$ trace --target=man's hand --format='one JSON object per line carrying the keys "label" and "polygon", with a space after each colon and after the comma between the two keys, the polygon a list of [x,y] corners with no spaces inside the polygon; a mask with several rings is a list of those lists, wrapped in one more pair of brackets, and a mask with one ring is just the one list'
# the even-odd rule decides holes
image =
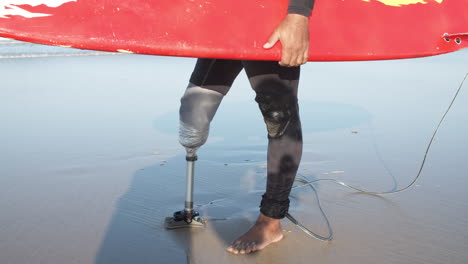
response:
{"label": "man's hand", "polygon": [[288,14],[270,37],[267,43],[263,47],[267,49],[272,48],[279,40],[282,45],[282,56],[279,65],[287,67],[295,67],[306,63],[308,59],[309,37],[308,18],[305,16],[297,14]]}

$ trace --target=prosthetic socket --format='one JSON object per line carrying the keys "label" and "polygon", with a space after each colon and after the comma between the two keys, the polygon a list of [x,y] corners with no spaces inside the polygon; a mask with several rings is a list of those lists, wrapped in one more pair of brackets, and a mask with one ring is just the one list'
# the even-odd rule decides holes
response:
{"label": "prosthetic socket", "polygon": [[187,150],[188,155],[193,152],[205,143],[208,137],[210,124],[223,98],[223,94],[221,93],[190,84],[185,93],[181,99],[180,116],[179,141]]}

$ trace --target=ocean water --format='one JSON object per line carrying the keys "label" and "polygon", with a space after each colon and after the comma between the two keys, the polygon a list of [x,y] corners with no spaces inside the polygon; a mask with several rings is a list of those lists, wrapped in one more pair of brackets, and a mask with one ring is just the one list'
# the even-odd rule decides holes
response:
{"label": "ocean water", "polygon": [[[384,196],[364,195],[331,183],[316,183],[317,195],[335,236],[332,242],[321,242],[308,237],[288,221],[284,219],[285,239],[261,252],[248,256],[233,256],[224,251],[225,246],[248,228],[254,221],[265,182],[266,148],[267,143],[265,126],[244,73],[240,75],[215,116],[207,144],[200,149],[196,169],[195,204],[205,217],[226,219],[212,222],[204,229],[168,231],[163,228],[163,219],[183,207],[185,191],[185,154],[177,139],[179,104],[195,62],[192,58],[113,54],[37,45],[0,38],[0,263],[10,263],[311,263],[466,263],[468,235],[468,195],[466,188],[468,133],[468,82],[464,85],[433,143],[419,181],[407,192]],[[431,136],[468,70],[468,49],[454,53],[426,58],[386,61],[356,62],[311,62],[302,67],[299,100],[304,136],[304,152],[299,174],[309,179],[334,178],[369,190],[387,191],[404,187],[416,176]],[[326,235],[328,230],[311,189],[293,190],[291,213],[315,232]]]}

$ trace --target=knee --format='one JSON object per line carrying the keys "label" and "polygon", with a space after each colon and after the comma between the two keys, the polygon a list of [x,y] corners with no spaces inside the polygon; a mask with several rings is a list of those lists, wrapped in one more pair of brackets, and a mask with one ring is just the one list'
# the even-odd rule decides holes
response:
{"label": "knee", "polygon": [[279,138],[283,136],[289,128],[296,126],[300,126],[299,117],[299,112],[298,108],[297,99],[295,96],[289,95],[258,93],[255,99],[258,104],[264,119],[268,132],[268,136],[271,138]]}

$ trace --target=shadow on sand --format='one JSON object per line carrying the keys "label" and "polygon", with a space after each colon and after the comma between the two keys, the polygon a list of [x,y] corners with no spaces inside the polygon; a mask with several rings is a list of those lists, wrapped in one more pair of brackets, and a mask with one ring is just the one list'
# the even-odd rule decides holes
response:
{"label": "shadow on sand", "polygon": [[[265,185],[266,139],[266,132],[259,110],[252,104],[240,110],[228,105],[222,106],[218,112],[212,125],[212,137],[221,136],[222,140],[209,143],[200,150],[195,172],[195,202],[197,210],[206,218],[224,218],[228,220],[210,221],[205,228],[172,230],[165,230],[163,224],[164,218],[183,208],[185,189],[185,159],[181,154],[163,163],[140,169],[133,176],[128,191],[118,200],[104,239],[96,255],[95,264],[141,263],[192,263],[196,257],[196,263],[228,263],[233,261],[232,256],[224,251],[225,247],[239,235],[249,228],[258,214],[258,204]],[[301,114],[304,133],[308,133],[346,128],[369,122],[370,116],[367,111],[356,106],[321,103],[301,103]],[[178,113],[169,113],[155,121],[156,130],[172,134],[177,133]],[[234,122],[220,122],[232,119]],[[259,113],[252,118],[254,112]]]}

